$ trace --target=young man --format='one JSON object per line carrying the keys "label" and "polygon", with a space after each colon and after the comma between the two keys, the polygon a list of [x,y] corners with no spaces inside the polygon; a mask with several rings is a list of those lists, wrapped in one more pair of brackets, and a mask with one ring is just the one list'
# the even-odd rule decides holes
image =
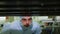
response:
{"label": "young man", "polygon": [[[16,21],[12,24],[8,26],[9,25],[4,26],[2,30],[1,34],[41,34],[42,31],[39,24],[35,22],[32,21],[32,17],[30,16],[23,16],[19,18],[22,18],[18,21]],[[9,27],[6,27],[7,26]]]}

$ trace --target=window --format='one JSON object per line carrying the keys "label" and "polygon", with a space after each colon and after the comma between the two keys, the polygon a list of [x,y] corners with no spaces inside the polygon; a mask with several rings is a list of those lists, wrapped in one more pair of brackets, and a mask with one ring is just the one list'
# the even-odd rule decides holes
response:
{"label": "window", "polygon": [[6,19],[5,18],[7,17],[3,16],[0,16],[0,24],[6,23],[5,22]]}
{"label": "window", "polygon": [[6,17],[0,17],[0,20],[5,20]]}

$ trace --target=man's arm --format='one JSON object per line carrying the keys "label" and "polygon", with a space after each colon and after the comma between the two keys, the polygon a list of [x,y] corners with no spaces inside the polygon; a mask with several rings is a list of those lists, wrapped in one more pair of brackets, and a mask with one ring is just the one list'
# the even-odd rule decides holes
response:
{"label": "man's arm", "polygon": [[35,34],[41,34],[42,30],[40,26],[37,26]]}
{"label": "man's arm", "polygon": [[10,28],[9,30],[10,25],[9,24],[5,24],[3,27],[3,28],[0,34],[10,34]]}

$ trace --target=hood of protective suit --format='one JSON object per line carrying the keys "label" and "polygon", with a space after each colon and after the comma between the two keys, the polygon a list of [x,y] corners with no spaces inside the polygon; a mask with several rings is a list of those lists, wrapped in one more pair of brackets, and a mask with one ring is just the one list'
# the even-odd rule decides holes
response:
{"label": "hood of protective suit", "polygon": [[[24,18],[26,16],[20,16],[20,25],[24,28],[28,28],[28,29],[32,27],[32,23],[27,27],[24,26],[21,21],[23,17]],[[31,16],[30,16],[31,18],[33,17]]]}

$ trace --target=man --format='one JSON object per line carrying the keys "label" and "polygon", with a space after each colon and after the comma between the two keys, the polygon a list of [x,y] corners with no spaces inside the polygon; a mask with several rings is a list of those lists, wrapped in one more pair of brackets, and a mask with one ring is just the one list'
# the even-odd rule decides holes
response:
{"label": "man", "polygon": [[[9,25],[3,26],[6,28],[3,28],[1,34],[41,34],[42,31],[39,24],[35,22],[32,21],[32,17],[30,16],[23,16],[19,18],[22,18],[18,21],[14,21],[14,23],[8,26]],[[6,27],[7,26],[9,27]]]}

